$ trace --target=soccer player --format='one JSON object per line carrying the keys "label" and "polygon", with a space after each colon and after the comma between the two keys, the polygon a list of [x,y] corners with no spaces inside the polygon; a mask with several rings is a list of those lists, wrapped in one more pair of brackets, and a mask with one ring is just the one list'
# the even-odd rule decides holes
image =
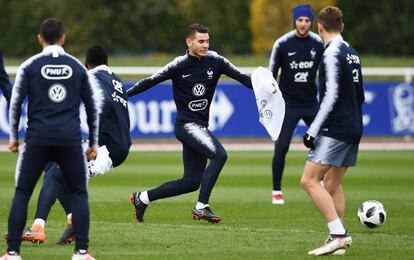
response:
{"label": "soccer player", "polygon": [[[97,158],[88,162],[89,177],[93,177],[97,175],[102,175],[123,163],[127,157],[131,143],[130,132],[130,126],[128,108],[128,97],[121,80],[112,72],[108,66],[108,55],[106,50],[102,45],[96,44],[87,49],[85,65],[88,70],[89,78],[96,83],[103,95],[101,110],[99,116],[100,127],[99,130],[99,145]],[[23,233],[22,240],[42,243],[46,240],[45,229],[45,223],[50,210],[57,197],[67,214],[68,221],[68,225],[57,244],[66,244],[72,242],[74,238],[73,228],[71,218],[72,207],[70,190],[57,163],[51,163],[46,166],[43,186],[40,192],[34,222],[31,228],[26,229]]]}
{"label": "soccer player", "polygon": [[322,40],[317,34],[310,31],[314,18],[314,13],[311,7],[305,4],[296,6],[292,11],[293,15],[294,30],[285,34],[275,41],[269,61],[269,69],[273,74],[276,80],[279,68],[281,69],[279,84],[285,103],[285,115],[280,135],[278,139],[275,143],[272,167],[273,182],[272,203],[276,205],[281,205],[285,203],[281,185],[285,162],[285,158],[288,151],[293,133],[298,123],[301,119],[309,126],[312,122],[318,110],[317,90],[315,80],[317,71],[323,50],[323,45]]}
{"label": "soccer player", "polygon": [[9,103],[11,94],[11,88],[9,78],[7,72],[6,72],[4,67],[2,50],[0,48],[0,88],[2,89],[3,95],[6,98],[7,102],[8,103]]}
{"label": "soccer player", "polygon": [[[171,197],[195,191],[201,186],[199,194],[198,201],[192,211],[193,219],[205,220],[213,223],[221,221],[220,217],[213,213],[209,205],[209,198],[214,185],[227,159],[227,154],[221,143],[208,128],[209,112],[211,103],[219,77],[224,74],[238,81],[248,88],[252,88],[251,78],[243,74],[231,63],[227,59],[213,51],[209,51],[209,36],[207,27],[200,24],[192,24],[187,28],[185,39],[188,49],[185,55],[177,57],[160,71],[149,77],[138,82],[128,90],[128,97],[141,93],[163,81],[171,79],[173,84],[173,95],[177,109],[175,128],[175,134],[177,138],[183,145],[184,176],[180,179],[167,182],[156,188],[142,192],[133,192],[130,199],[135,208],[136,217],[139,222],[143,222],[145,209],[149,203],[159,199]],[[210,162],[206,168],[208,158]]]}
{"label": "soccer player", "polygon": [[[344,175],[348,168],[356,164],[358,148],[363,129],[362,114],[362,106],[364,99],[363,81],[361,70],[360,58],[354,48],[342,38],[341,34],[344,28],[342,11],[336,7],[329,6],[321,10],[318,17],[318,31],[326,46],[319,69],[320,91],[320,108],[312,124],[303,139],[305,146],[310,149],[301,180],[301,185],[308,194],[314,204],[326,221],[330,233],[329,237],[322,246],[308,252],[309,255],[321,255],[332,254],[341,255],[345,254],[345,247],[351,245],[352,241],[343,224],[343,219],[345,208],[345,199],[341,183]],[[323,177],[324,187],[319,183]]]}
{"label": "soccer player", "polygon": [[86,151],[86,158],[91,159],[96,158],[98,139],[98,108],[95,104],[99,98],[92,86],[93,82],[89,80],[86,70],[78,60],[65,52],[62,46],[65,41],[64,25],[58,19],[49,18],[41,23],[38,39],[43,51],[27,60],[19,67],[13,89],[10,104],[10,138],[9,149],[15,153],[19,151],[19,143],[18,128],[22,109],[23,101],[28,97],[27,125],[25,137],[25,142],[22,146],[16,168],[16,183],[15,192],[8,220],[8,248],[5,254],[1,259],[21,259],[20,254],[21,236],[27,218],[28,204],[34,188],[46,164],[52,161],[57,162],[61,169],[64,180],[68,183],[72,198],[73,225],[76,238],[75,253],[71,260],[84,259],[94,259],[88,252],[89,215],[87,185],[87,172],[86,159],[81,146],[81,141],[79,111],[80,101],[85,104],[89,129],[89,145]]}

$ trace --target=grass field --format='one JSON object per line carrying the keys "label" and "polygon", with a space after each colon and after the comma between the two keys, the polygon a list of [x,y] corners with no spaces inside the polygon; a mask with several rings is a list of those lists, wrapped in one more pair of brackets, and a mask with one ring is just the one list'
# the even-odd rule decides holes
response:
{"label": "grass field", "polygon": [[[293,152],[288,153],[284,184],[284,191],[287,203],[283,206],[274,206],[270,204],[271,181],[270,172],[271,152],[229,152],[229,159],[214,190],[210,203],[214,211],[224,218],[218,225],[191,220],[191,209],[195,204],[197,192],[152,203],[147,210],[145,223],[139,223],[135,221],[129,199],[130,192],[153,187],[173,178],[179,178],[182,173],[182,160],[180,152],[145,152],[131,153],[126,163],[107,175],[95,178],[90,183],[90,205],[91,215],[90,250],[97,259],[300,259],[307,258],[307,251],[320,245],[327,236],[327,228],[299,184],[300,177],[306,156],[304,152]],[[412,259],[414,250],[414,159],[414,151],[388,152],[361,151],[357,167],[350,169],[344,181],[347,204],[345,223],[354,241],[353,245],[347,252],[347,258],[358,259]],[[48,240],[42,246],[24,242],[21,249],[23,259],[69,259],[74,246],[59,246],[54,244],[65,227],[65,216],[60,206],[56,205],[51,213],[46,230]],[[5,234],[7,227],[7,217],[14,187],[14,167],[17,156],[7,153],[0,153],[0,233]],[[357,209],[362,202],[369,199],[377,199],[384,204],[388,212],[386,223],[377,230],[369,230],[359,224],[356,217]],[[38,191],[37,187],[30,204],[29,221],[31,226]],[[3,241],[0,245],[1,253],[7,248]]]}

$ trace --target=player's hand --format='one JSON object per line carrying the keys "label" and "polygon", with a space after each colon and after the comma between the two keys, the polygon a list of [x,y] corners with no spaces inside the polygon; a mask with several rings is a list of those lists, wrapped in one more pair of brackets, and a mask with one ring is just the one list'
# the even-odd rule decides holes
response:
{"label": "player's hand", "polygon": [[15,142],[10,142],[8,147],[11,152],[16,153],[19,151],[19,142],[17,141],[13,141]]}
{"label": "player's hand", "polygon": [[97,149],[94,147],[88,147],[85,153],[86,153],[86,156],[88,161],[93,160],[95,160],[97,155]]}
{"label": "player's hand", "polygon": [[315,138],[307,133],[303,136],[303,141],[304,145],[308,148],[314,149],[315,148],[314,143]]}

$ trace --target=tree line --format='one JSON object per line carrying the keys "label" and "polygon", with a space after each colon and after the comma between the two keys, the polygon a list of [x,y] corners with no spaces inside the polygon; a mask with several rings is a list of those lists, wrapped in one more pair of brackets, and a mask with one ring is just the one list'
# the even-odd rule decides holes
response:
{"label": "tree line", "polygon": [[369,0],[360,1],[340,0],[311,0],[307,1],[287,0],[211,0],[207,1],[189,0],[123,0],[119,1],[103,0],[12,0],[0,0],[0,46],[7,56],[27,56],[40,51],[37,41],[37,34],[41,21],[48,17],[55,17],[63,21],[66,29],[66,49],[76,54],[80,54],[92,43],[99,42],[106,46],[112,54],[144,54],[158,52],[179,54],[185,51],[184,33],[186,26],[192,23],[203,23],[210,28],[211,48],[225,54],[268,54],[275,39],[293,28],[291,10],[298,3],[308,2],[318,11],[326,5],[337,5],[344,11],[345,25],[344,37],[356,47],[362,54],[399,55],[414,55],[414,28],[411,24],[410,18],[414,12],[414,1],[408,0],[383,1]]}

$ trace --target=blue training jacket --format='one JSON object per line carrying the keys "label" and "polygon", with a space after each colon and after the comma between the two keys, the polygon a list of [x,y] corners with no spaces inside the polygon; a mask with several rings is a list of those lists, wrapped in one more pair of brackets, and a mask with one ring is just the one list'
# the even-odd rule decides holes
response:
{"label": "blue training jacket", "polygon": [[187,53],[187,54],[176,58],[161,70],[153,75],[138,82],[128,90],[128,97],[145,91],[163,81],[171,79],[173,83],[173,95],[177,110],[176,122],[182,123],[191,122],[197,122],[208,127],[210,105],[219,79],[222,74],[226,75],[238,81],[248,88],[252,88],[251,80],[249,76],[244,74],[225,58],[213,51],[208,51],[207,55],[200,59]]}
{"label": "blue training jacket", "polygon": [[314,137],[318,134],[336,139],[347,143],[358,144],[362,135],[363,128],[362,115],[362,106],[364,99],[363,79],[361,71],[361,62],[357,52],[350,44],[344,41],[341,35],[336,36],[328,43],[323,55],[319,70],[320,90],[320,109],[307,133]]}
{"label": "blue training jacket", "polygon": [[273,74],[275,79],[277,79],[279,67],[281,71],[280,74],[279,86],[287,106],[296,107],[312,106],[318,103],[317,96],[316,79],[316,75],[322,54],[324,49],[322,39],[316,34],[310,31],[307,37],[297,37],[295,29],[283,35],[275,41],[269,61],[269,69]]}
{"label": "blue training jacket", "polygon": [[99,145],[101,146],[106,145],[107,148],[114,167],[118,166],[120,164],[126,159],[131,145],[130,130],[130,125],[128,107],[128,99],[126,91],[121,80],[105,65],[100,65],[88,71],[88,73],[92,82],[96,82],[101,87],[103,99],[100,106],[99,127]]}
{"label": "blue training jacket", "polygon": [[84,101],[89,129],[89,146],[98,146],[98,110],[97,103],[99,93],[96,92],[97,86],[92,86],[86,70],[78,60],[65,52],[61,46],[52,45],[44,48],[42,52],[29,58],[19,67],[12,91],[9,114],[10,122],[10,141],[18,141],[18,129],[22,108],[23,101],[28,97],[28,117],[25,139],[25,143],[44,145],[71,145],[80,144],[81,138],[79,111],[80,102]]}

